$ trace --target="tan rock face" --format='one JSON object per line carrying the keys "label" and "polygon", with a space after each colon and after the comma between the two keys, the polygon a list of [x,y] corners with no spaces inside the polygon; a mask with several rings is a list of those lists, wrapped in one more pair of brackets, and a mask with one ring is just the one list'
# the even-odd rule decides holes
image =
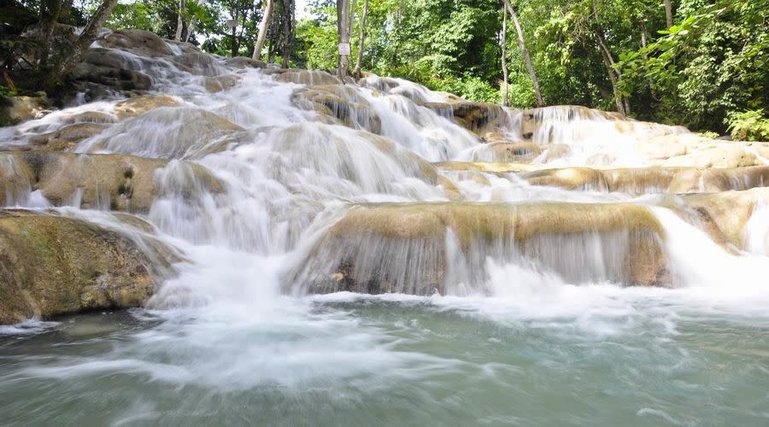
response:
{"label": "tan rock face", "polygon": [[[118,51],[104,48],[91,48],[86,54],[83,62],[77,65],[72,72],[72,77],[81,83],[81,89],[88,89],[89,96],[93,96],[96,92],[100,96],[108,96],[110,91],[145,91],[150,89],[152,85],[152,77],[142,72],[143,68]],[[141,61],[151,62],[151,58],[143,57]],[[95,89],[94,85],[101,88],[95,92],[90,89]]]}
{"label": "tan rock face", "polygon": [[571,190],[583,190],[605,192],[619,192],[637,194],[666,192],[673,193],[716,192],[734,190],[744,190],[769,185],[769,166],[757,166],[738,168],[709,168],[673,167],[667,168],[659,167],[611,169],[573,168],[543,169],[522,174],[521,177],[527,180],[530,184],[539,185],[555,186]]}
{"label": "tan rock face", "polygon": [[442,115],[446,115],[447,111],[452,115],[457,123],[467,129],[482,135],[497,132],[500,128],[504,128],[508,123],[508,117],[503,108],[499,105],[486,103],[465,101],[460,99],[456,99],[451,102],[444,103],[426,102],[421,102],[420,104],[437,112]]}
{"label": "tan rock face", "polygon": [[42,116],[49,112],[50,107],[47,99],[43,97],[15,96],[17,97],[0,97],[0,126],[6,126],[15,124]]}
{"label": "tan rock face", "polygon": [[317,70],[303,70],[294,69],[290,70],[281,70],[276,76],[276,80],[284,82],[294,83],[308,85],[336,85],[341,84],[341,81],[335,76],[323,71]]}
{"label": "tan rock face", "polygon": [[53,132],[37,135],[30,137],[29,143],[34,150],[51,151],[63,151],[71,149],[83,140],[98,134],[110,126],[109,125],[100,123],[77,123],[65,126]]}
{"label": "tan rock face", "polygon": [[662,202],[664,206],[669,207],[675,211],[686,221],[702,229],[709,234],[714,241],[729,249],[736,250],[745,250],[745,236],[746,226],[755,208],[759,205],[766,205],[769,201],[769,188],[755,188],[745,191],[729,191],[716,193],[683,195],[676,199],[668,199]]}
{"label": "tan rock face", "polygon": [[118,49],[130,52],[140,56],[145,56],[152,57],[173,55],[171,48],[158,36],[150,31],[138,30],[126,30],[124,31],[114,31],[99,40],[100,44],[105,47]]}
{"label": "tan rock face", "polygon": [[152,274],[152,261],[141,251],[133,241],[122,235],[79,220],[44,214],[5,210],[0,212],[0,324],[16,323],[33,316],[48,318],[63,314],[91,310],[141,306],[153,292],[156,282]]}
{"label": "tan rock face", "polygon": [[215,93],[235,87],[239,83],[241,79],[238,75],[226,75],[211,77],[206,77],[204,80],[204,86],[208,92]]}
{"label": "tan rock face", "polygon": [[703,141],[686,142],[686,154],[669,157],[659,163],[663,166],[677,166],[705,168],[715,167],[716,168],[735,168],[740,167],[755,166],[763,164],[750,149],[746,147],[746,144],[737,142],[727,143],[718,143],[708,140],[701,140]]}
{"label": "tan rock face", "polygon": [[496,162],[465,162],[452,161],[448,162],[437,162],[433,164],[441,170],[450,171],[473,171],[493,173],[517,173],[538,170],[540,167],[527,164],[518,163]]}
{"label": "tan rock face", "polygon": [[[169,159],[174,158],[196,158],[209,153],[224,150],[230,143],[237,143],[243,128],[221,116],[204,109],[186,106],[174,107],[158,107],[156,98],[139,97],[133,103],[116,106],[119,116],[124,109],[127,114],[138,114],[142,109],[151,108],[145,113],[117,123],[91,140],[88,150],[92,152],[102,150],[118,153],[135,154],[148,157]],[[176,102],[173,97],[169,97],[165,102]]]}
{"label": "tan rock face", "polygon": [[547,203],[522,205],[455,203],[389,204],[354,207],[330,229],[289,283],[298,283],[301,288],[293,291],[330,292],[345,290],[374,293],[393,292],[429,294],[436,290],[440,292],[456,292],[449,287],[463,279],[474,279],[473,283],[484,283],[487,256],[500,261],[531,265],[535,270],[555,272],[569,282],[578,283],[602,280],[641,286],[671,286],[671,279],[663,246],[664,233],[655,216],[646,207],[629,204],[587,204]]}
{"label": "tan rock face", "polygon": [[300,108],[316,112],[333,119],[328,123],[336,123],[357,129],[363,129],[377,134],[381,134],[381,119],[368,102],[352,88],[348,86],[336,84],[337,85],[315,85],[297,89],[292,96],[292,102]]}
{"label": "tan rock face", "polygon": [[[0,191],[0,205],[8,205],[6,198],[9,193],[18,200],[22,191],[39,190],[53,205],[67,205],[79,200],[81,208],[118,210],[132,212],[147,212],[155,199],[162,191],[156,178],[156,171],[167,166],[167,160],[151,159],[125,155],[80,155],[72,153],[53,153],[23,152],[21,153],[0,153],[0,190],[7,189],[11,192]],[[182,162],[177,166],[188,168],[191,175],[209,191],[215,193],[223,191],[222,184],[203,167],[197,164]]]}
{"label": "tan rock face", "polygon": [[526,163],[532,160],[542,153],[542,149],[539,145],[530,143],[518,143],[496,142],[489,144],[488,148],[491,150],[494,160],[499,162]]}
{"label": "tan rock face", "polygon": [[116,104],[114,110],[119,119],[124,119],[137,116],[161,107],[173,107],[182,105],[182,100],[176,97],[165,95],[146,95],[127,99]]}

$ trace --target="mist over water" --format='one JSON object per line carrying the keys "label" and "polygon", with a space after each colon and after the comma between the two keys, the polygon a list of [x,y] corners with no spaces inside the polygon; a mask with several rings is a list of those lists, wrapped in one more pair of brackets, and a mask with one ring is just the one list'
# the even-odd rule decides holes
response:
{"label": "mist over water", "polygon": [[[348,120],[334,120],[294,99],[297,91],[314,85],[283,82],[268,70],[234,68],[217,59],[189,72],[161,59],[132,58],[128,61],[152,76],[156,92],[171,95],[181,105],[160,107],[134,117],[118,118],[119,99],[70,107],[0,133],[0,146],[9,148],[61,127],[71,116],[88,111],[101,112],[118,122],[70,149],[75,153],[122,154],[170,161],[153,176],[158,190],[141,227],[109,210],[109,202],[86,210],[77,194],[53,210],[114,229],[141,243],[158,239],[174,247],[180,257],[144,310],[97,313],[0,327],[0,420],[10,425],[76,424],[145,425],[231,425],[235,424],[310,425],[765,425],[769,420],[769,276],[767,207],[754,208],[744,231],[745,249],[728,250],[658,201],[661,196],[531,185],[513,172],[476,172],[441,170],[432,162],[493,160],[487,143],[455,122],[450,109],[432,108],[449,98],[406,81],[373,77],[345,88],[356,101]],[[635,233],[610,231],[532,238],[520,249],[513,235],[464,239],[462,224],[446,225],[439,236],[399,243],[363,233],[339,244],[335,229],[354,209],[371,209],[452,205],[442,177],[450,181],[465,202],[499,204],[522,212],[542,203],[639,204],[660,224],[673,287],[628,287],[624,252]],[[637,145],[659,132],[681,133],[685,130],[632,122],[624,128],[594,112],[553,107],[538,112],[539,127],[530,141],[541,146],[556,143],[572,147],[568,155],[551,160],[542,152],[530,163],[563,166],[591,164],[609,168],[648,166]],[[337,292],[315,296],[309,282],[354,250],[358,277],[386,277],[391,287],[420,295]],[[42,210],[55,205],[24,182],[5,189],[8,206]],[[522,111],[504,111],[502,133],[519,142]],[[237,76],[237,85],[210,94],[202,76]],[[0,153],[0,175],[16,176],[12,157]],[[429,284],[431,266],[446,262],[447,272]],[[379,134],[371,132],[374,114],[379,120]],[[448,262],[430,258],[440,252]]]}

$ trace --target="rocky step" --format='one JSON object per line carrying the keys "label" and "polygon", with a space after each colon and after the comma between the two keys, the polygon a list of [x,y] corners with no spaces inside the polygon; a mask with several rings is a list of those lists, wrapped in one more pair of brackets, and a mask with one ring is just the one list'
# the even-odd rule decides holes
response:
{"label": "rocky step", "polygon": [[717,243],[726,249],[734,253],[745,251],[749,249],[747,239],[749,222],[754,216],[762,214],[761,208],[769,205],[769,188],[762,187],[741,191],[727,191],[715,193],[697,193],[674,195],[667,195],[656,201],[656,205],[671,209],[687,222],[704,231]]}
{"label": "rocky step", "polygon": [[320,293],[346,291],[369,293],[447,294],[490,293],[487,288],[464,289],[462,283],[481,284],[488,282],[488,259],[515,264],[539,274],[556,274],[570,283],[591,283],[609,281],[627,285],[650,286],[672,286],[663,244],[665,233],[653,213],[645,206],[630,204],[535,203],[518,205],[486,203],[417,203],[413,204],[377,204],[352,206],[344,217],[327,231],[288,280],[294,293]]}
{"label": "rocky step", "polygon": [[[126,155],[107,154],[103,155],[59,152],[0,152],[0,206],[24,205],[30,202],[31,192],[37,191],[55,206],[76,204],[83,208],[117,210],[132,212],[148,212],[155,198],[167,191],[183,192],[204,191],[215,193],[223,191],[223,186],[205,167],[187,161],[174,161],[170,163],[165,160],[144,158]],[[178,175],[173,184],[165,186],[159,170]]]}
{"label": "rocky step", "polygon": [[719,168],[670,167],[627,168],[613,169],[597,169],[582,167],[547,169],[521,173],[520,177],[533,185],[555,186],[571,190],[606,192],[619,192],[633,194],[660,193],[688,193],[717,192],[735,190],[745,190],[769,185],[769,166],[755,166],[753,167]]}
{"label": "rocky step", "polygon": [[544,165],[532,165],[521,163],[487,162],[440,162],[433,164],[437,169],[452,178],[469,179],[479,182],[485,182],[479,177],[483,174],[494,174],[500,176],[515,174],[531,185],[559,187],[567,190],[599,192],[618,192],[637,195],[653,193],[705,193],[735,190],[740,191],[753,188],[769,186],[769,166],[760,166],[724,168],[669,167],[624,168],[604,169],[583,167],[549,168]]}
{"label": "rocky step", "polygon": [[[553,275],[570,284],[611,282],[627,286],[676,286],[678,279],[671,272],[666,247],[666,234],[655,213],[656,207],[668,208],[691,225],[708,234],[714,242],[734,254],[747,250],[746,232],[750,221],[760,207],[769,205],[769,187],[749,190],[704,194],[667,195],[650,205],[626,203],[568,203],[552,202],[515,204],[454,202],[450,203],[377,204],[355,205],[317,241],[304,260],[288,277],[289,292],[297,294],[347,291],[367,293],[400,293],[427,295],[434,293],[460,295],[489,293],[489,259],[498,264],[512,263],[529,274]],[[468,289],[464,284],[478,284]]]}
{"label": "rocky step", "polygon": [[[172,249],[155,240],[145,240],[140,243],[126,235],[77,219],[39,212],[16,210],[0,210],[0,324],[12,324],[31,318],[48,319],[59,315],[84,311],[142,306],[153,293],[163,273],[162,267],[178,260]],[[142,222],[137,217],[132,222]]]}

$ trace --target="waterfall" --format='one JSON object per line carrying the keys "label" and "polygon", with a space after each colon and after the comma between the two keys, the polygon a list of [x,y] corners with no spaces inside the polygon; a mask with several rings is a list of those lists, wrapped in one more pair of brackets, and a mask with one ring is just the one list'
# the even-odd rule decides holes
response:
{"label": "waterfall", "polygon": [[[401,79],[372,76],[344,84],[324,72],[251,67],[246,61],[220,58],[165,42],[153,48],[116,47],[104,39],[93,47],[92,64],[114,63],[151,78],[151,91],[124,99],[118,91],[110,98],[80,103],[2,132],[0,160],[0,188],[4,206],[77,212],[70,209],[130,212],[152,225],[155,235],[185,254],[176,278],[165,281],[151,301],[155,307],[213,304],[219,294],[238,299],[245,292],[264,299],[260,286],[266,286],[271,296],[345,291],[467,296],[509,294],[517,281],[575,285],[600,284],[687,287],[727,277],[692,266],[688,255],[697,246],[711,268],[744,260],[755,266],[766,263],[766,207],[758,202],[763,193],[749,193],[743,223],[727,222],[724,216],[708,209],[710,200],[678,194],[710,192],[714,204],[723,190],[745,191],[764,186],[763,147],[744,147],[744,151],[699,137],[682,128],[635,121],[618,115],[576,106],[560,106],[523,110],[468,102]],[[694,153],[713,153],[711,165],[737,157],[736,168],[702,169]],[[136,225],[116,218],[112,226],[129,230]],[[246,275],[235,271],[243,264],[253,265]],[[511,275],[509,287],[501,284],[507,271]]]}

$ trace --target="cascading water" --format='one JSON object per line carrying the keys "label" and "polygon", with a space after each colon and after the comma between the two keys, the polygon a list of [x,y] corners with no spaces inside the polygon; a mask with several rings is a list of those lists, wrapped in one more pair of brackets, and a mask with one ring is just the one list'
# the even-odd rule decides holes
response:
{"label": "cascading water", "polygon": [[[151,78],[153,91],[142,97],[83,103],[0,132],[0,199],[4,206],[56,213],[125,234],[160,265],[162,244],[173,248],[173,264],[161,268],[162,283],[142,310],[97,313],[0,327],[0,419],[10,424],[71,423],[127,425],[208,424],[336,425],[385,424],[620,424],[765,424],[768,418],[769,276],[767,205],[761,147],[750,147],[754,167],[703,171],[689,152],[734,149],[713,141],[701,142],[683,129],[632,121],[579,107],[554,107],[524,111],[471,104],[400,79],[372,77],[344,85],[327,73],[258,69],[193,51],[187,46],[163,42],[158,56],[100,46],[99,53]],[[681,137],[684,146],[649,154],[646,141]],[[65,128],[84,123],[95,125],[73,143],[63,144]],[[58,156],[44,148],[58,143],[69,154]],[[587,165],[602,169],[551,169]]]}

